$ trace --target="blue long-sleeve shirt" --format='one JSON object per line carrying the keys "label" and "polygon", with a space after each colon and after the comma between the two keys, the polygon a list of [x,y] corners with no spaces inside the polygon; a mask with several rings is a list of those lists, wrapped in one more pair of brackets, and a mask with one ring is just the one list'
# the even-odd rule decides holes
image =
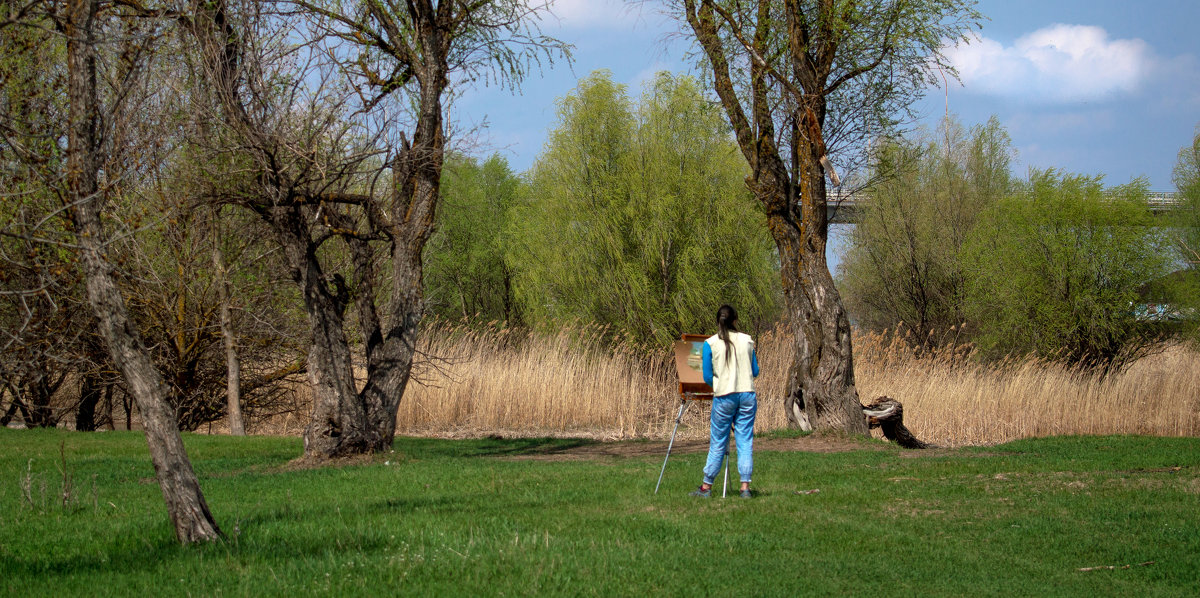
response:
{"label": "blue long-sleeve shirt", "polygon": [[[713,384],[713,375],[712,354],[710,345],[704,341],[702,349],[702,371],[705,382],[711,387]],[[759,367],[756,356],[756,349],[751,352],[751,367],[753,376],[758,378],[759,372]]]}

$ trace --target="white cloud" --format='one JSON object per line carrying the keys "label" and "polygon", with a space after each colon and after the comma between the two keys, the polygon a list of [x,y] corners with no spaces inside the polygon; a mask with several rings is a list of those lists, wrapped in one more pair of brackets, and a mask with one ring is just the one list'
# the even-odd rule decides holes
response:
{"label": "white cloud", "polygon": [[548,23],[558,22],[563,28],[588,28],[622,26],[630,24],[639,19],[640,11],[622,0],[549,0],[550,12],[553,16],[546,19]]}
{"label": "white cloud", "polygon": [[1154,56],[1148,45],[1140,39],[1110,40],[1105,29],[1093,26],[1057,24],[1033,32],[1016,40],[1011,47],[987,38],[946,49],[947,56],[957,69],[966,91],[1038,102],[1073,102],[1105,98],[1115,94],[1136,91],[1154,67]]}

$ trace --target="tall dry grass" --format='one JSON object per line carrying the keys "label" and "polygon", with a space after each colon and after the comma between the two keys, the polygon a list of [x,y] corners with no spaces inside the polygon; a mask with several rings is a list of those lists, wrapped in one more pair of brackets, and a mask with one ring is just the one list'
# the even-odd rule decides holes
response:
{"label": "tall dry grass", "polygon": [[406,391],[398,415],[398,433],[472,435],[483,433],[530,435],[572,434],[608,438],[652,437],[659,435],[676,401],[669,381],[674,375],[663,360],[647,359],[628,344],[607,342],[604,328],[585,325],[562,330],[552,336],[505,328],[482,330],[436,323],[425,329],[419,345],[424,357]]}
{"label": "tall dry grass", "polygon": [[[514,435],[565,435],[601,438],[667,438],[679,406],[673,364],[665,354],[649,357],[626,344],[613,345],[599,327],[577,326],[550,336],[510,329],[475,330],[436,322],[422,331],[420,349],[425,356],[405,394],[398,416],[398,434],[445,436]],[[1182,346],[1170,346],[1119,374],[1106,377],[1032,359],[987,366],[971,360],[969,348],[951,345],[939,351],[916,353],[898,334],[855,334],[855,369],[858,389],[863,403],[885,394],[905,404],[905,424],[921,439],[945,446],[992,444],[1024,437],[1067,434],[1200,435],[1200,353]],[[793,351],[788,336],[777,329],[758,338],[760,408],[756,427],[760,432],[788,426],[783,406],[784,375]],[[707,406],[690,406],[679,435],[684,439],[707,436]],[[304,416],[289,421],[291,432],[300,430]]]}
{"label": "tall dry grass", "polygon": [[905,424],[922,439],[949,446],[998,443],[1026,437],[1075,434],[1139,434],[1169,436],[1200,436],[1200,353],[1184,345],[1165,345],[1162,350],[1138,361],[1124,371],[1106,376],[1036,359],[1011,360],[997,365],[984,366],[970,358],[969,351],[954,347],[918,357],[898,335],[861,334],[856,337],[856,373],[859,392],[864,402],[884,394],[904,403]]}

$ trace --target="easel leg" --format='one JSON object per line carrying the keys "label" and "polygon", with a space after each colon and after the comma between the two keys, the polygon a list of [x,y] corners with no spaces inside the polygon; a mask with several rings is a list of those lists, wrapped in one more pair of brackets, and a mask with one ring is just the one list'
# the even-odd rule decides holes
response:
{"label": "easel leg", "polygon": [[730,446],[727,442],[725,458],[724,478],[722,492],[722,498],[725,498],[728,484],[729,474],[729,465],[731,458],[731,451]]}
{"label": "easel leg", "polygon": [[672,434],[659,478],[655,488],[654,495],[658,492],[672,448],[674,439],[683,414],[688,406],[688,402],[685,400],[681,402],[681,406],[675,422]]}

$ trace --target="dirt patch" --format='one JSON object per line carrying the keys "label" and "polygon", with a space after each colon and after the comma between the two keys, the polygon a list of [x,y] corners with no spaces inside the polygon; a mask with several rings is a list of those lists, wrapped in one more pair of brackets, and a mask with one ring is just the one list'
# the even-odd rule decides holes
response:
{"label": "dirt patch", "polygon": [[[552,461],[590,460],[611,457],[640,457],[665,455],[668,447],[668,441],[617,441],[613,442],[598,442],[560,448],[552,447],[519,455],[505,456],[504,459]],[[861,450],[883,450],[859,440],[831,437],[804,436],[799,438],[767,439],[755,439],[754,447],[755,451],[834,453]],[[677,440],[672,447],[672,454],[700,453],[708,450],[708,440]]]}

